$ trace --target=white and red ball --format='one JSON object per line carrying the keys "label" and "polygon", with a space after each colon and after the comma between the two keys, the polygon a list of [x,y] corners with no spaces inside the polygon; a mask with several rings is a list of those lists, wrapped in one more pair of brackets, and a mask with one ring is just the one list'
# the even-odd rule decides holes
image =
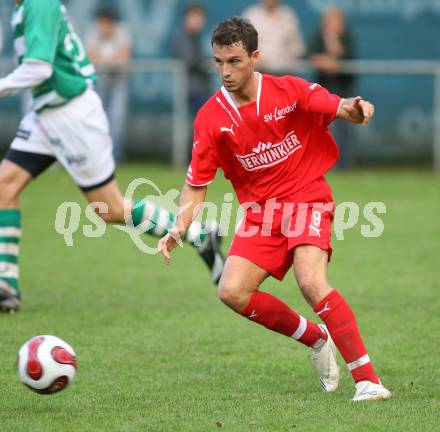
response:
{"label": "white and red ball", "polygon": [[77,368],[77,362],[75,352],[71,346],[57,337],[48,335],[43,335],[34,337],[25,343],[19,350],[17,364],[17,371],[20,381],[31,389],[41,394],[50,394],[55,393],[64,389],[72,382],[75,377]]}

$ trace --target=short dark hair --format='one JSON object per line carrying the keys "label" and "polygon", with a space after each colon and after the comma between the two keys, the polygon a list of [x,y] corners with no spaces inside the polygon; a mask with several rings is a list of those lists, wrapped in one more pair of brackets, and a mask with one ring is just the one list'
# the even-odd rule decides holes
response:
{"label": "short dark hair", "polygon": [[101,8],[97,10],[95,15],[96,19],[107,19],[113,21],[118,21],[119,19],[117,12],[114,9],[110,8]]}
{"label": "short dark hair", "polygon": [[235,43],[243,42],[242,43],[250,56],[254,51],[258,49],[258,32],[249,20],[241,17],[232,17],[221,22],[216,26],[212,33],[211,44],[221,46],[229,46]]}
{"label": "short dark hair", "polygon": [[191,4],[186,6],[183,12],[183,15],[186,16],[191,13],[196,12],[201,13],[206,15],[206,7],[201,4]]}

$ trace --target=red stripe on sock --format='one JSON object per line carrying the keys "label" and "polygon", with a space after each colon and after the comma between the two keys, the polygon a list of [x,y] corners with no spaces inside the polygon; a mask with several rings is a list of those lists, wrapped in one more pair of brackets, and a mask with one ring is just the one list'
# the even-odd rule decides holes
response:
{"label": "red stripe on sock", "polygon": [[[314,309],[314,310],[326,324],[334,342],[341,354],[347,364],[355,361],[367,354],[367,352],[359,331],[355,316],[350,306],[340,294],[334,289],[330,294],[323,299]],[[356,382],[368,380],[379,384],[379,379],[375,373],[372,364],[369,363],[351,371],[353,377]]]}
{"label": "red stripe on sock", "polygon": [[[301,318],[297,313],[279,299],[265,292],[257,291],[252,294],[248,305],[240,313],[250,320],[258,323],[273,331],[284,335],[290,337],[295,333],[300,325]],[[327,335],[321,330],[317,324],[307,320],[306,332],[297,340],[307,346],[312,346],[321,339],[327,339]]]}

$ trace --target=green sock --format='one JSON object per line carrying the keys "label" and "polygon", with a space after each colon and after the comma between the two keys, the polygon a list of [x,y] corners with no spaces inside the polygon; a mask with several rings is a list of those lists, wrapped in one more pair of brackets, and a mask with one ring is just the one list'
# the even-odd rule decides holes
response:
{"label": "green sock", "polygon": [[[133,226],[138,226],[142,223],[149,221],[146,228],[145,233],[158,237],[162,237],[166,235],[175,222],[176,216],[165,209],[158,207],[151,201],[134,201],[134,205],[132,213]],[[207,226],[195,220],[191,225],[183,240],[197,247],[201,244],[208,234],[209,230]]]}
{"label": "green sock", "polygon": [[18,265],[19,249],[19,242],[21,235],[21,217],[20,210],[16,209],[11,210],[0,210],[0,287],[3,290],[12,294],[19,294],[19,269]]}

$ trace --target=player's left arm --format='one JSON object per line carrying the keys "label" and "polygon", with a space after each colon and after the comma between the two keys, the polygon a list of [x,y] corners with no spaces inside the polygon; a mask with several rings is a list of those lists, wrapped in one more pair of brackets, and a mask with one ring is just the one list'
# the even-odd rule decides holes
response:
{"label": "player's left arm", "polygon": [[290,82],[293,84],[295,92],[299,97],[300,107],[307,112],[324,115],[324,124],[329,125],[333,120],[338,119],[348,121],[353,123],[366,125],[374,114],[374,105],[358,96],[354,98],[342,98],[337,95],[330,93],[328,90],[316,83],[310,83],[301,78],[290,78]]}
{"label": "player's left arm", "polygon": [[42,83],[51,77],[53,70],[52,66],[44,62],[32,61],[25,61],[10,74],[4,78],[0,80],[0,97],[5,97],[14,95],[26,89],[30,89],[35,87]]}
{"label": "player's left arm", "polygon": [[0,97],[4,97],[13,95],[23,90],[33,88],[41,84],[52,76],[53,72],[53,63],[56,51],[58,41],[57,37],[62,16],[59,1],[34,0],[26,5],[24,11],[24,24],[25,32],[24,36],[26,49],[23,55],[22,64],[15,69],[11,74],[0,80]]}
{"label": "player's left arm", "polygon": [[373,104],[369,102],[364,100],[359,96],[358,97],[345,99],[341,99],[341,101],[338,113],[336,117],[338,119],[348,121],[352,123],[357,124],[367,125],[372,117],[374,116],[375,109]]}

